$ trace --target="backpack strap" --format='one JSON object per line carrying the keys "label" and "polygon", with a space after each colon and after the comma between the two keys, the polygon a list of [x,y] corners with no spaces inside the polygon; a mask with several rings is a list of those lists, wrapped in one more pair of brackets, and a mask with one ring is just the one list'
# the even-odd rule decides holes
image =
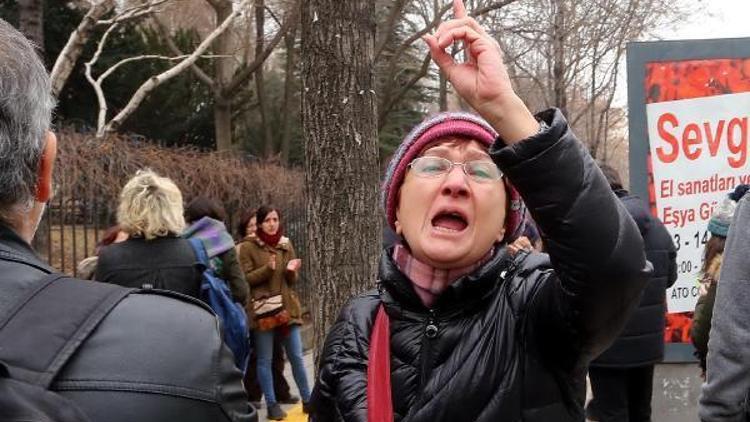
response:
{"label": "backpack strap", "polygon": [[133,291],[116,285],[73,279],[60,274],[49,274],[44,277],[7,311],[0,315],[0,360],[7,365],[11,377],[48,389],[56,376],[81,345],[115,306]]}
{"label": "backpack strap", "polygon": [[204,246],[201,240],[196,237],[193,237],[188,239],[199,263],[206,267],[206,268],[210,268],[209,263],[209,258],[206,251]]}

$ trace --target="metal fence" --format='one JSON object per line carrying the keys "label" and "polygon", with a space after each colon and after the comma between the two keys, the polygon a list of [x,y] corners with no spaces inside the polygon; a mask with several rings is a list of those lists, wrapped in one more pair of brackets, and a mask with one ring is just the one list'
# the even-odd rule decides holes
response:
{"label": "metal fence", "polygon": [[[33,245],[38,254],[50,265],[62,272],[73,276],[77,275],[76,265],[83,259],[94,254],[95,248],[106,230],[116,223],[117,198],[104,198],[95,192],[90,192],[80,197],[59,195],[50,202],[40,223]],[[292,241],[298,256],[304,261],[306,254],[306,221],[303,203],[298,209],[282,210],[286,234]],[[305,309],[309,309],[311,296],[310,285],[306,277],[303,264],[299,282],[296,288]],[[227,209],[228,218],[227,227],[231,233],[235,223],[244,210]]]}

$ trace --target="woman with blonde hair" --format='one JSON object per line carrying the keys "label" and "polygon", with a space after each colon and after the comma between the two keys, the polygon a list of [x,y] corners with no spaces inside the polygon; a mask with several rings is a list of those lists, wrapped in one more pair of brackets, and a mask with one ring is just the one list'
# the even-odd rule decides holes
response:
{"label": "woman with blonde hair", "polygon": [[122,231],[128,234],[128,240],[107,246],[100,251],[95,280],[136,288],[151,288],[169,290],[199,298],[201,277],[195,266],[196,258],[189,241],[180,237],[185,227],[182,193],[171,179],[160,176],[151,170],[141,170],[125,185],[121,193],[117,214],[117,219]]}

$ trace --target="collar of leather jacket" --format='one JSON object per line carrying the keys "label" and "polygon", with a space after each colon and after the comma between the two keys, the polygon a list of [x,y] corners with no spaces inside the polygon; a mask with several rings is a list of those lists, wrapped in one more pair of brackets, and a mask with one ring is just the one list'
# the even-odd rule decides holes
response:
{"label": "collar of leather jacket", "polygon": [[55,270],[40,259],[30,245],[23,240],[14,230],[0,222],[0,259],[5,260],[9,260],[18,262],[35,267],[47,273],[56,272]]}
{"label": "collar of leather jacket", "polygon": [[514,259],[508,254],[506,246],[497,247],[493,257],[485,264],[473,272],[460,278],[450,285],[437,299],[431,309],[425,306],[415,291],[411,281],[398,268],[392,257],[393,247],[385,248],[381,257],[379,268],[379,281],[381,288],[381,299],[390,310],[402,310],[420,313],[425,313],[431,310],[441,314],[471,309],[471,305],[487,298],[501,286],[500,276],[503,271],[510,268]]}

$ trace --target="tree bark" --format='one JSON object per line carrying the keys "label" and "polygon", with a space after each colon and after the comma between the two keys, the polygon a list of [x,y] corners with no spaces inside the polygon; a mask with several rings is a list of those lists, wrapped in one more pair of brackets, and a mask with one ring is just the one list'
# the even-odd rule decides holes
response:
{"label": "tree bark", "polygon": [[291,118],[294,113],[292,102],[292,95],[295,88],[295,81],[296,77],[295,73],[296,63],[296,40],[297,28],[295,22],[285,37],[286,60],[285,71],[285,81],[281,120],[281,139],[280,156],[282,165],[287,166],[289,162],[289,158],[291,147]]}
{"label": "tree bark", "polygon": [[214,95],[214,119],[216,143],[216,151],[228,151],[233,149],[232,138],[232,115],[231,100]]}
{"label": "tree bark", "polygon": [[308,227],[306,267],[315,290],[313,295],[323,300],[313,301],[314,335],[317,359],[326,334],[336,319],[341,307],[354,295],[375,285],[381,234],[381,214],[378,207],[378,154],[374,64],[375,16],[373,0],[306,0],[302,7],[302,55],[303,71],[302,110],[306,158],[305,165]]}
{"label": "tree bark", "polygon": [[18,0],[19,14],[19,30],[30,40],[35,43],[38,48],[40,53],[44,53],[44,13],[43,0]]}

